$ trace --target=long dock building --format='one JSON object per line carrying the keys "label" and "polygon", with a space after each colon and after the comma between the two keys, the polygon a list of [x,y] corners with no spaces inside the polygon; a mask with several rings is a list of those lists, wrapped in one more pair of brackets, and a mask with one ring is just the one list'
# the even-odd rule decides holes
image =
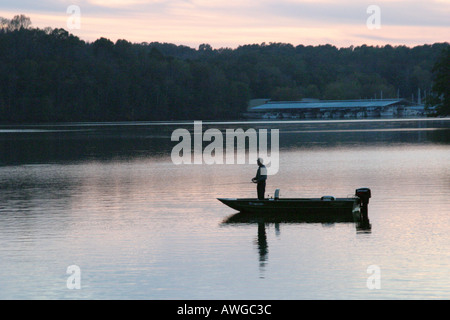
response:
{"label": "long dock building", "polygon": [[307,99],[300,101],[272,101],[265,99],[259,99],[251,102],[248,111],[245,115],[247,118],[260,119],[340,119],[363,118],[405,118],[422,117],[426,116],[424,105],[417,104],[403,99],[354,100],[317,100]]}

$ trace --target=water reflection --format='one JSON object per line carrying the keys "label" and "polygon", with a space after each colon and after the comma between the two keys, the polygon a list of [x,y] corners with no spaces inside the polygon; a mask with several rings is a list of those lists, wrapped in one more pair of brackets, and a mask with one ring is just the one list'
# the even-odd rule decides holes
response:
{"label": "water reflection", "polygon": [[268,244],[266,232],[265,225],[264,223],[258,223],[258,231],[256,244],[257,244],[259,255],[259,267],[262,272],[264,270],[268,260]]}
{"label": "water reflection", "polygon": [[371,233],[372,227],[369,218],[368,212],[368,208],[366,207],[361,207],[360,216],[359,214],[359,219],[357,219],[356,227],[357,233]]}
{"label": "water reflection", "polygon": [[264,271],[268,263],[269,251],[269,245],[265,228],[269,228],[273,224],[276,236],[280,236],[281,232],[280,224],[302,224],[306,223],[313,224],[320,224],[324,226],[328,226],[340,223],[355,224],[356,234],[371,234],[372,226],[370,222],[367,207],[363,208],[359,211],[353,212],[346,215],[336,215],[319,212],[317,214],[305,215],[285,214],[281,213],[275,214],[259,214],[239,212],[228,217],[222,222],[222,225],[246,226],[256,224],[257,226],[257,236],[254,242],[256,244],[259,256],[259,261],[260,277],[264,279]]}
{"label": "water reflection", "polygon": [[[216,197],[253,197],[256,193],[255,186],[248,181],[254,174],[255,164],[174,166],[169,153],[176,143],[170,141],[170,134],[177,127],[193,128],[192,124],[107,126],[81,125],[77,127],[22,128],[0,129],[0,298],[73,298],[120,299],[124,298],[179,299],[262,299],[411,298],[448,297],[450,256],[449,233],[450,121],[421,121],[416,122],[314,123],[204,124],[203,129],[214,128],[280,128],[280,171],[268,180],[267,193],[280,187],[283,197],[348,196],[357,187],[368,186],[377,194],[370,206],[370,218],[355,220],[351,217],[262,216],[234,214],[221,223],[224,218],[233,213],[217,202]],[[389,277],[383,277],[382,291],[366,289],[367,265],[379,265],[389,271]],[[74,292],[66,288],[66,268],[74,263],[83,270],[82,289]]]}
{"label": "water reflection", "polygon": [[[86,124],[12,126],[0,125],[0,165],[40,163],[53,163],[95,160],[126,159],[169,156],[175,143],[170,140],[173,130],[180,128],[193,129],[193,123],[146,123]],[[216,128],[223,131],[229,128],[256,129],[265,129],[278,128],[280,132],[280,149],[285,150],[315,146],[326,147],[347,145],[352,146],[361,144],[380,145],[396,143],[425,143],[429,141],[448,145],[450,138],[449,119],[437,119],[429,120],[419,119],[411,121],[362,121],[342,122],[338,121],[316,122],[311,121],[283,122],[271,121],[255,123],[251,122],[234,123],[230,122],[203,122],[203,129]]]}

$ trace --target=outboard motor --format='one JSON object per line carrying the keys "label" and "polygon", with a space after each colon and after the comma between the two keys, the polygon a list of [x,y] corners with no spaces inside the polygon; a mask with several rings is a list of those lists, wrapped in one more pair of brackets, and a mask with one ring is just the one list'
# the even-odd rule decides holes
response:
{"label": "outboard motor", "polygon": [[360,206],[364,208],[367,208],[367,206],[371,197],[371,190],[368,188],[357,188],[355,192],[355,196],[359,197],[360,201]]}

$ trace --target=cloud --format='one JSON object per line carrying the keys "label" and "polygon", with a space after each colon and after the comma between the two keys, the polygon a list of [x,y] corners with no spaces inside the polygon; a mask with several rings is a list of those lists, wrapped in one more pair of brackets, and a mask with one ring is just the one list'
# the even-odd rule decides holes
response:
{"label": "cloud", "polygon": [[[275,18],[283,18],[291,20],[308,21],[315,21],[315,23],[351,23],[356,24],[365,22],[368,16],[367,9],[370,3],[365,1],[355,0],[349,0],[333,1],[325,0],[313,1],[305,0],[301,1],[283,0],[278,1],[266,1],[264,11],[268,14]],[[394,25],[429,25],[450,26],[450,21],[448,18],[450,14],[450,6],[443,0],[426,1],[412,0],[394,1],[378,0],[372,2],[378,6],[381,10],[382,19],[385,24]]]}
{"label": "cloud", "polygon": [[[216,47],[229,46],[234,47],[241,44],[268,42],[287,42],[295,44],[311,44],[330,43],[339,46],[357,45],[365,42],[369,44],[380,44],[384,41],[400,42],[404,38],[405,44],[448,41],[450,29],[448,16],[450,15],[450,0],[378,0],[374,1],[358,0],[342,0],[338,2],[329,0],[77,0],[42,0],[38,2],[30,0],[6,0],[1,6],[0,15],[10,18],[15,14],[23,13],[31,17],[34,26],[44,27],[46,26],[66,28],[67,15],[66,10],[69,5],[76,4],[81,8],[81,29],[72,32],[83,39],[91,41],[103,36],[113,40],[126,39],[134,42],[151,41],[169,42],[194,46],[203,43],[209,43]],[[368,16],[367,7],[373,3],[381,8],[381,30],[369,30],[366,25]]]}
{"label": "cloud", "polygon": [[87,0],[86,3],[92,5],[104,7],[110,7],[114,8],[123,7],[136,6],[140,5],[158,3],[163,2],[163,0]]}

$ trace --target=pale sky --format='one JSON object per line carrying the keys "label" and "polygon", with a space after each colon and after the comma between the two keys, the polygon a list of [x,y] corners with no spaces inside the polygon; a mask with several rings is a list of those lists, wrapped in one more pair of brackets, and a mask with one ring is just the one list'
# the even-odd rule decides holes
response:
{"label": "pale sky", "polygon": [[18,14],[25,14],[31,18],[32,26],[42,28],[49,26],[53,28],[64,28],[83,40],[92,42],[101,37],[108,38],[114,42],[119,39],[125,39],[132,42],[165,42],[196,47],[205,42],[216,48],[227,47],[234,48],[240,45],[276,42],[309,45],[330,44],[340,47],[364,45],[404,45],[411,46],[441,42],[450,42],[450,0],[275,0],[38,0],[2,0],[0,7],[0,16],[9,19]]}

